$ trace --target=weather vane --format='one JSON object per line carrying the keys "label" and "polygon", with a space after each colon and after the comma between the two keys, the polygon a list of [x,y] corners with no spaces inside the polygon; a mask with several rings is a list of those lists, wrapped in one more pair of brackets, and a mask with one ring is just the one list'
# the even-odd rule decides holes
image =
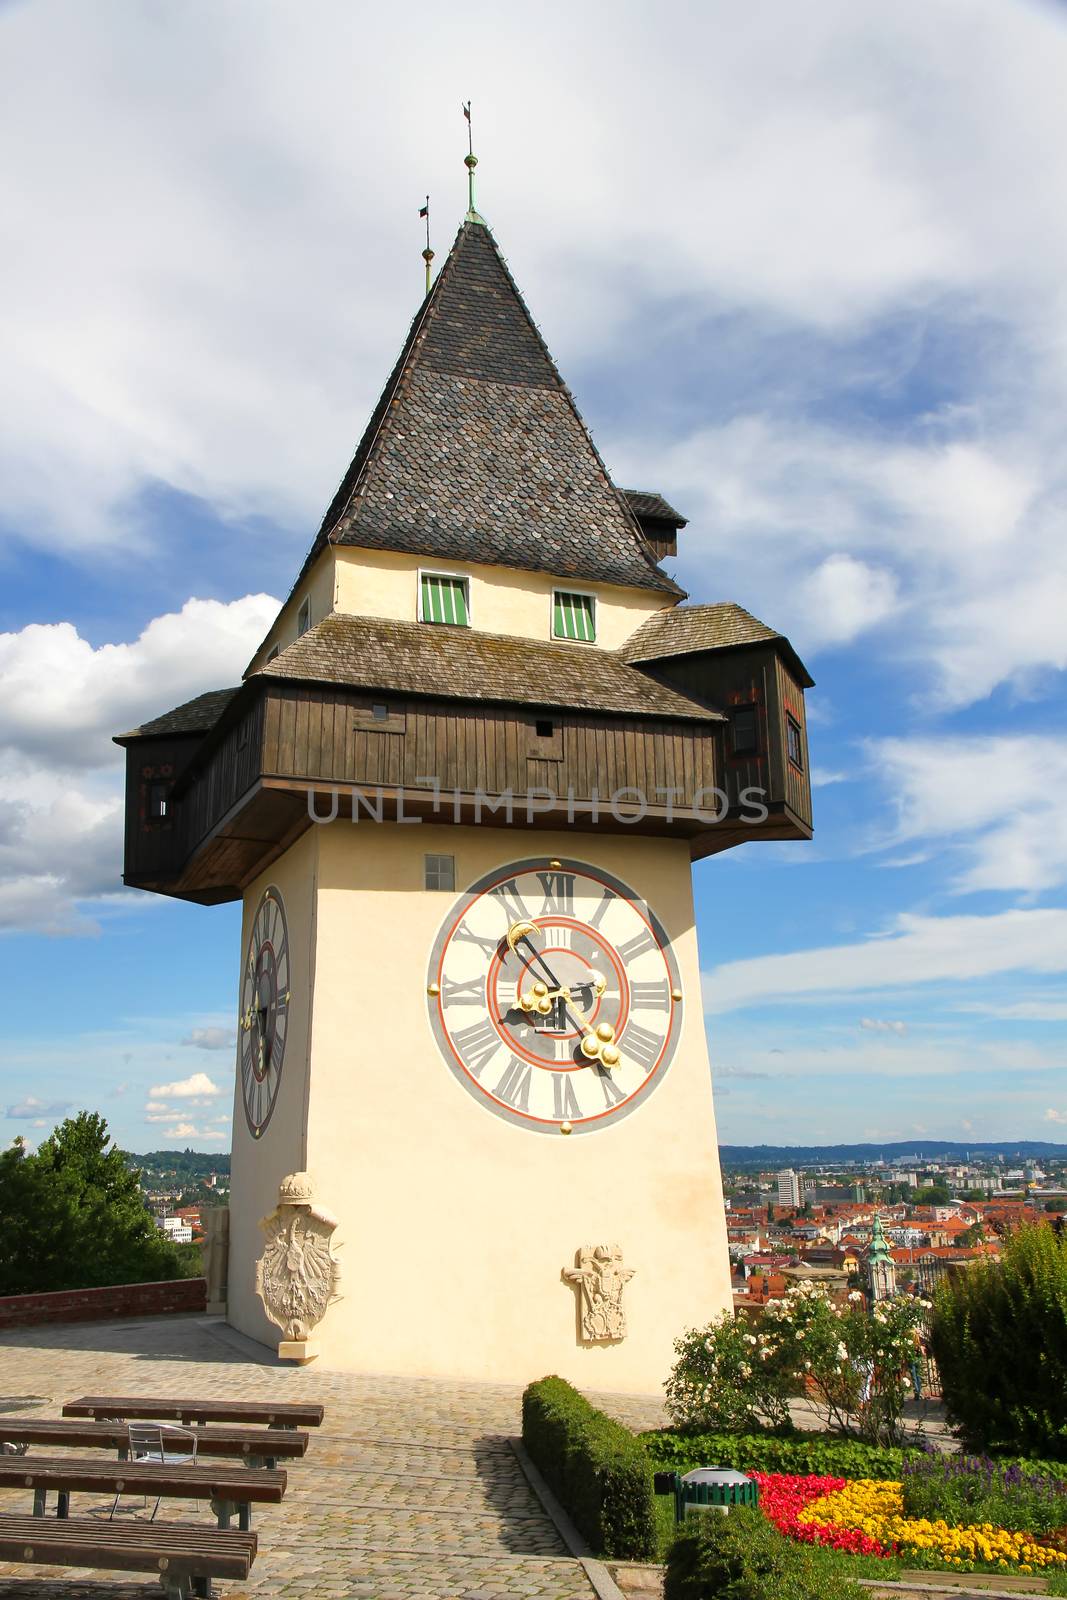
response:
{"label": "weather vane", "polygon": [[430,245],[429,198],[427,194],[424,206],[419,209],[419,217],[425,221],[425,231],[426,243],[422,254],[425,264],[425,288],[428,295],[431,285],[432,262],[434,258],[434,252]]}
{"label": "weather vane", "polygon": [[469,202],[466,220],[484,224],[484,219],[480,216],[475,207],[475,196],[474,177],[478,159],[473,152],[473,141],[471,121],[471,102],[467,101],[462,106],[463,113],[468,125],[468,154],[464,159],[468,174],[468,196]]}

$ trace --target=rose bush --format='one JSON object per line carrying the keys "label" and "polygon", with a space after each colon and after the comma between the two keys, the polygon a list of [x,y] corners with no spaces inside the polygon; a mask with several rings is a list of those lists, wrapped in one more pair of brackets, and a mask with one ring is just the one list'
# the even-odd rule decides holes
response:
{"label": "rose bush", "polygon": [[823,1288],[803,1280],[767,1306],[758,1323],[726,1313],[702,1329],[691,1330],[675,1343],[677,1359],[666,1386],[667,1407],[673,1423],[686,1428],[740,1430],[754,1426],[783,1427],[789,1420],[789,1398],[804,1393],[818,1407],[827,1428],[878,1445],[895,1445],[903,1438],[902,1411],[924,1308],[908,1295],[877,1303],[868,1313],[863,1296],[855,1292],[843,1306],[835,1303]]}

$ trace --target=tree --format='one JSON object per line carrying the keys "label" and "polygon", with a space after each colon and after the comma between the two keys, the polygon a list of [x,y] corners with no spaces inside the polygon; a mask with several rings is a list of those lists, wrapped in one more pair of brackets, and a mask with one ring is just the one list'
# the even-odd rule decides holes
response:
{"label": "tree", "polygon": [[20,1139],[0,1155],[0,1215],[5,1219],[0,1235],[0,1294],[8,1295],[171,1279],[187,1275],[177,1248],[160,1234],[144,1206],[136,1171],[128,1170],[122,1152],[111,1142],[106,1121],[95,1113],[83,1112],[64,1121],[32,1155]]}
{"label": "tree", "polygon": [[932,1184],[926,1187],[915,1191],[912,1197],[912,1204],[918,1206],[928,1206],[947,1205],[951,1198],[948,1188],[942,1184]]}
{"label": "tree", "polygon": [[1035,1224],[1006,1235],[1000,1261],[980,1261],[942,1282],[935,1296],[929,1346],[939,1369],[948,1415],[968,1449],[1067,1460],[1067,1239],[1047,1224]]}

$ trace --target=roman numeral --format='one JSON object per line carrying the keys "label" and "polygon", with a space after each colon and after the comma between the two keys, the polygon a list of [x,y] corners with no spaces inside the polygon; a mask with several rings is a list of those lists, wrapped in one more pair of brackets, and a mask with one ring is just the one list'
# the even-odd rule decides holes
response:
{"label": "roman numeral", "polygon": [[610,1071],[601,1067],[596,1067],[594,1071],[599,1080],[604,1098],[605,1106],[609,1108],[619,1104],[626,1097],[613,1081]]}
{"label": "roman numeral", "polygon": [[503,906],[507,915],[509,926],[519,921],[529,920],[529,912],[514,880],[507,880],[491,888],[489,892],[498,899]]}
{"label": "roman numeral", "polygon": [[562,872],[550,871],[537,873],[544,895],[544,900],[539,915],[544,916],[553,914],[574,915],[574,897],[575,875]]}
{"label": "roman numeral", "polygon": [[503,1045],[492,1022],[487,1019],[454,1032],[451,1037],[465,1064],[475,1077],[479,1077],[487,1064],[497,1053]]}
{"label": "roman numeral", "polygon": [[465,923],[461,922],[453,936],[455,942],[466,942],[475,944],[488,956],[494,955],[497,951],[500,940],[482,937],[472,931]]}
{"label": "roman numeral", "polygon": [[514,1109],[528,1111],[529,1093],[533,1067],[512,1056],[506,1069],[494,1092],[498,1098],[502,1099]]}
{"label": "roman numeral", "polygon": [[665,1040],[630,1020],[625,1028],[619,1043],[621,1049],[642,1064],[647,1072],[654,1066],[664,1048]]}
{"label": "roman numeral", "polygon": [[609,889],[604,889],[600,904],[590,921],[589,925],[595,928],[599,928],[600,924],[612,902],[618,899],[616,893]]}
{"label": "roman numeral", "polygon": [[629,940],[617,947],[617,952],[624,961],[629,961],[658,948],[657,942],[649,929],[643,928],[641,932],[635,935]]}
{"label": "roman numeral", "polygon": [[667,980],[649,982],[635,982],[630,985],[632,1001],[635,1008],[668,1011],[670,1006],[670,989]]}
{"label": "roman numeral", "polygon": [[556,1073],[552,1075],[553,1099],[553,1115],[558,1120],[571,1120],[580,1118],[581,1112],[572,1081],[573,1073]]}
{"label": "roman numeral", "polygon": [[442,979],[442,1002],[446,1005],[454,1004],[459,1005],[483,1004],[485,1000],[485,978],[481,977],[463,981],[450,979],[445,975]]}

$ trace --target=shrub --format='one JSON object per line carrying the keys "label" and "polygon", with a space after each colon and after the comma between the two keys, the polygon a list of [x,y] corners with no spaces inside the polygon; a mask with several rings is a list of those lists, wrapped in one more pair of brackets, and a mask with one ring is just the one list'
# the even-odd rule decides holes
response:
{"label": "shrub", "polygon": [[899,1444],[903,1437],[903,1406],[924,1308],[908,1295],[877,1303],[868,1314],[862,1294],[853,1291],[844,1307],[835,1303],[822,1287],[803,1280],[767,1306],[756,1325],[724,1315],[702,1329],[690,1331],[675,1343],[677,1359],[666,1386],[668,1413],[678,1426],[711,1429],[743,1429],[765,1424],[775,1427],[787,1424],[789,1396],[804,1392],[822,1413],[824,1426],[881,1445]]}
{"label": "shrub", "polygon": [[898,1448],[872,1446],[859,1441],[817,1434],[801,1434],[794,1437],[657,1430],[644,1433],[640,1437],[657,1468],[687,1472],[701,1466],[719,1465],[748,1473],[753,1472],[883,1479],[899,1479],[906,1452]]}
{"label": "shrub", "polygon": [[997,1451],[1067,1460],[1067,1241],[1046,1224],[1027,1226],[1004,1239],[1000,1261],[980,1262],[944,1282],[936,1293],[929,1344],[939,1369],[947,1414],[970,1450]]}
{"label": "shrub", "polygon": [[623,1559],[648,1559],[656,1553],[656,1531],[651,1462],[642,1444],[629,1430],[593,1407],[572,1385],[552,1375],[528,1386],[522,1398],[522,1437],[526,1450],[596,1553]]}
{"label": "shrub", "polygon": [[1013,1531],[1047,1535],[1067,1524],[1067,1483],[1054,1477],[1029,1473],[1017,1465],[997,1463],[988,1457],[947,1456],[905,1463],[902,1476],[902,1498],[904,1511],[908,1516],[943,1520],[954,1526],[988,1523]]}
{"label": "shrub", "polygon": [[862,1600],[863,1591],[857,1584],[813,1560],[810,1551],[785,1539],[755,1508],[735,1507],[726,1514],[703,1514],[680,1532],[668,1553],[663,1600]]}
{"label": "shrub", "polygon": [[674,1345],[677,1359],[665,1386],[667,1413],[677,1425],[706,1429],[743,1430],[764,1426],[783,1426],[789,1423],[788,1400],[798,1387],[789,1362],[770,1358],[751,1323],[726,1311],[703,1328],[688,1330]]}

